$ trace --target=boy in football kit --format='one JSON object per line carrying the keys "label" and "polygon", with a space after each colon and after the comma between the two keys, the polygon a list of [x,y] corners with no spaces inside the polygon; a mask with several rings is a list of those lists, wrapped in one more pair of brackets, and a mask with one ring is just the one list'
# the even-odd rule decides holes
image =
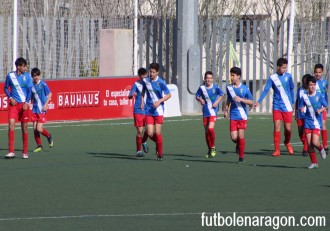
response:
{"label": "boy in football kit", "polygon": [[306,139],[306,137],[304,131],[304,114],[299,110],[298,106],[301,100],[302,101],[303,100],[302,96],[306,93],[307,93],[307,89],[306,80],[309,76],[312,76],[309,74],[307,74],[303,76],[301,81],[301,85],[297,91],[295,107],[295,118],[297,123],[298,131],[299,136],[301,141],[303,144],[303,148],[302,155],[304,156],[308,156],[308,145]]}
{"label": "boy in football kit", "polygon": [[247,105],[253,106],[253,98],[251,93],[248,87],[241,83],[241,69],[237,67],[234,67],[230,69],[231,80],[231,84],[227,85],[226,89],[227,93],[227,98],[226,107],[224,113],[225,118],[228,118],[230,114],[230,133],[232,141],[236,144],[236,151],[239,155],[238,163],[243,163],[245,162],[244,158],[245,142],[244,136],[244,132],[247,126],[247,118],[248,112]]}
{"label": "boy in football kit", "polygon": [[143,95],[144,95],[143,86],[143,79],[146,78],[147,74],[147,70],[144,68],[140,68],[138,71],[139,80],[136,81],[132,87],[128,96],[129,100],[135,97],[134,110],[133,112],[134,116],[134,127],[135,125],[137,131],[136,138],[136,156],[139,157],[143,157],[142,148],[143,147],[144,152],[147,153],[148,151],[148,147],[146,142],[148,138],[148,134],[146,129],[143,131],[145,127],[146,123],[146,108],[144,104]]}
{"label": "boy in football kit", "polygon": [[52,94],[48,86],[45,82],[40,79],[41,71],[37,68],[33,68],[31,71],[31,75],[33,79],[32,96],[33,105],[32,112],[32,118],[34,133],[34,137],[37,144],[37,148],[32,152],[41,152],[43,148],[41,139],[39,134],[41,134],[47,138],[50,149],[53,147],[53,139],[51,135],[47,130],[43,128],[43,124],[47,122],[46,115],[48,108],[48,104],[51,99]]}
{"label": "boy in football kit", "polygon": [[[304,113],[304,125],[307,143],[309,148],[308,150],[310,157],[311,161],[311,165],[308,166],[308,169],[318,168],[318,163],[315,152],[314,147],[318,149],[321,155],[322,159],[326,159],[326,153],[323,147],[320,143],[319,139],[320,133],[320,129],[322,129],[322,113],[328,105],[323,94],[316,91],[316,78],[313,76],[309,76],[306,81],[308,88],[308,92],[303,95],[303,99],[299,103],[299,108],[302,113]],[[304,107],[306,107],[306,112],[304,112]]]}
{"label": "boy in football kit", "polygon": [[147,93],[146,96],[147,97],[146,101],[147,113],[146,120],[148,135],[156,144],[157,160],[162,161],[163,159],[163,138],[161,132],[161,127],[163,123],[164,109],[164,102],[170,98],[171,94],[164,80],[158,76],[159,72],[159,63],[151,63],[149,66],[149,76],[143,79],[144,81],[144,86]]}
{"label": "boy in football kit", "polygon": [[[316,64],[314,68],[314,74],[316,78],[316,91],[322,93],[326,101],[328,102],[328,94],[327,96],[328,83],[326,79],[324,78],[323,77],[323,72],[324,68],[322,64]],[[328,146],[327,141],[328,143],[328,138],[326,126],[327,112],[325,109],[322,114],[322,127],[321,131],[322,141],[325,151],[328,152]]]}
{"label": "boy in football kit", "polygon": [[216,155],[215,140],[215,133],[214,129],[217,117],[218,107],[219,109],[219,104],[223,96],[223,92],[218,85],[213,83],[213,74],[210,70],[204,73],[204,84],[199,87],[196,93],[196,100],[200,102],[202,106],[203,118],[203,123],[205,130],[205,135],[206,141],[208,148],[208,152],[205,158],[211,158]]}
{"label": "boy in football kit", "polygon": [[294,155],[294,151],[290,143],[292,131],[291,127],[294,101],[294,86],[291,74],[287,72],[287,67],[288,61],[284,58],[279,58],[277,61],[277,72],[268,77],[265,87],[260,96],[257,102],[254,106],[254,108],[258,107],[259,105],[266,96],[271,88],[273,89],[273,111],[274,133],[274,142],[275,150],[271,156],[280,156],[280,137],[281,121],[285,122],[284,123],[284,134],[285,138],[284,143],[290,155]]}
{"label": "boy in football kit", "polygon": [[8,121],[8,145],[9,153],[4,157],[8,159],[15,158],[14,147],[15,138],[15,134],[14,130],[16,121],[18,120],[21,122],[21,126],[23,142],[23,159],[28,159],[28,123],[30,119],[30,113],[29,104],[31,99],[32,93],[32,79],[29,73],[26,72],[27,68],[27,61],[21,57],[15,60],[16,71],[11,72],[7,74],[4,86],[4,90],[9,100]]}

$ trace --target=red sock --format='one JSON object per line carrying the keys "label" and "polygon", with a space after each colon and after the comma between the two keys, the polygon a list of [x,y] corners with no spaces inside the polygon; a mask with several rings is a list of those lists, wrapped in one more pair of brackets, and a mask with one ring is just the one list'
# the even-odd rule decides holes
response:
{"label": "red sock", "polygon": [[321,144],[319,147],[315,147],[319,150],[317,151],[321,151],[323,148],[323,147]]}
{"label": "red sock", "polygon": [[28,153],[28,133],[23,133],[22,137],[23,139],[23,153]]}
{"label": "red sock", "polygon": [[274,144],[275,150],[280,150],[280,138],[281,134],[280,136],[280,131],[274,131]]}
{"label": "red sock", "polygon": [[308,146],[306,136],[304,131],[303,133],[300,138],[300,139],[303,144],[303,151],[307,151],[308,150]]}
{"label": "red sock", "polygon": [[284,135],[285,137],[284,144],[286,144],[290,143],[291,136],[292,132],[291,131],[285,130]]}
{"label": "red sock", "polygon": [[329,146],[327,144],[328,139],[327,130],[321,130],[322,138],[322,142],[324,147],[325,147]]}
{"label": "red sock", "polygon": [[206,132],[205,135],[206,142],[209,149],[211,148],[210,139],[210,137],[208,132]]}
{"label": "red sock", "polygon": [[155,133],[152,137],[149,138],[156,143],[157,138]]}
{"label": "red sock", "polygon": [[244,139],[240,139],[238,140],[239,152],[239,158],[244,158],[245,143],[245,139],[243,138]]}
{"label": "red sock", "polygon": [[36,142],[38,146],[41,146],[42,144],[42,142],[40,138],[40,134],[36,129],[34,132],[34,137]]}
{"label": "red sock", "polygon": [[137,135],[136,138],[136,149],[137,153],[139,151],[141,151],[142,147],[142,137]]}
{"label": "red sock", "polygon": [[158,157],[161,157],[163,153],[163,141],[162,134],[157,134],[159,135],[155,135],[157,136],[156,145],[156,150],[158,154]]}
{"label": "red sock", "polygon": [[15,137],[15,133],[14,131],[10,131],[9,129],[8,134],[8,142],[9,152],[14,152],[14,147]]}
{"label": "red sock", "polygon": [[146,130],[145,130],[143,135],[142,142],[143,143],[145,143],[146,142],[148,138],[148,134]]}
{"label": "red sock", "polygon": [[315,152],[310,152],[309,155],[312,163],[317,164],[318,163],[317,159],[316,154]]}
{"label": "red sock", "polygon": [[210,141],[210,145],[211,149],[213,147],[215,147],[215,135],[214,128],[208,128],[208,132]]}
{"label": "red sock", "polygon": [[42,135],[48,138],[50,135],[50,134],[46,129],[42,129],[44,130],[41,132]]}

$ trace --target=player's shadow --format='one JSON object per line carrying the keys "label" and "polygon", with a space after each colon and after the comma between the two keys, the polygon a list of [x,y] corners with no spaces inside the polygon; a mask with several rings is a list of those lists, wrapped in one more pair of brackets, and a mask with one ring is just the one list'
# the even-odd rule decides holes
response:
{"label": "player's shadow", "polygon": [[283,165],[276,165],[268,164],[270,165],[266,164],[250,164],[251,166],[256,167],[272,168],[277,168],[292,169],[306,169],[306,167],[298,167]]}
{"label": "player's shadow", "polygon": [[319,185],[322,187],[329,187],[330,189],[330,185]]}
{"label": "player's shadow", "polygon": [[[222,164],[237,164],[237,161],[230,161],[220,160],[222,159],[217,160],[216,157],[215,158],[209,159],[186,159],[174,158],[173,160],[181,161],[196,162],[205,163]],[[200,156],[199,158],[201,158]]]}
{"label": "player's shadow", "polygon": [[154,160],[152,159],[147,159],[146,157],[142,157],[130,156],[125,154],[115,153],[104,153],[98,152],[100,153],[91,152],[86,153],[93,156],[93,157],[100,158],[105,158],[120,159],[133,160],[138,161],[142,160],[146,161]]}

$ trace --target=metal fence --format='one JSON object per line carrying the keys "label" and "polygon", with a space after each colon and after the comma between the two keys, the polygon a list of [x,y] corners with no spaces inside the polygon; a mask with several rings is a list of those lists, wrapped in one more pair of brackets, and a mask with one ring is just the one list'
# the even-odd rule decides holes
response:
{"label": "metal fence", "polygon": [[[268,20],[235,20],[229,17],[217,19],[199,19],[199,29],[198,36],[201,58],[201,72],[199,77],[201,82],[203,74],[206,70],[212,70],[218,83],[223,86],[229,82],[229,68],[236,64],[242,68],[242,78],[250,88],[255,98],[258,97],[267,77],[276,70],[276,61],[279,57],[286,56],[288,40],[288,21],[280,22]],[[37,66],[42,70],[44,78],[58,78],[92,76],[98,76],[100,30],[112,28],[133,29],[133,19],[129,17],[123,18],[103,18],[35,17],[24,17],[19,19],[18,55],[24,57],[28,60],[30,68]],[[138,62],[139,66],[147,67],[152,62],[158,62],[161,66],[161,72],[166,82],[176,84],[179,77],[176,72],[177,48],[176,40],[177,36],[177,24],[176,19],[140,17],[138,23]],[[324,63],[326,77],[328,78],[329,70],[330,23],[325,21],[316,22],[296,22],[294,26],[294,36],[291,72],[293,75],[296,87],[305,73],[313,73],[313,66],[317,63]],[[4,32],[0,34],[0,66],[0,78],[4,79],[7,73],[12,70],[12,48],[13,22],[12,17],[0,16],[0,30]],[[271,98],[269,95],[261,106],[259,111],[271,112]],[[240,62],[239,64],[231,60],[229,51],[232,43]]]}
{"label": "metal fence", "polygon": [[[48,18],[40,17],[24,17],[19,20],[17,52],[19,56],[27,58],[29,68],[38,67],[42,70],[44,78],[66,78],[92,76],[98,76],[99,70],[99,53],[100,29],[132,29],[132,21],[129,17],[117,18],[96,19],[90,18],[83,18],[79,17],[75,18],[53,17]],[[0,55],[0,70],[1,78],[4,79],[7,73],[12,70],[12,49],[14,45],[12,41],[13,35],[12,17],[0,17],[0,31],[8,32],[0,34],[0,48],[3,52]]]}

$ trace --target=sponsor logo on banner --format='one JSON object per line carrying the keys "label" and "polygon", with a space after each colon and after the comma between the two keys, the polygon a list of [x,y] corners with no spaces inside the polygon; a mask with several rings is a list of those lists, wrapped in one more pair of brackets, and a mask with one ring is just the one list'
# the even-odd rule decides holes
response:
{"label": "sponsor logo on banner", "polygon": [[100,95],[99,91],[82,91],[80,92],[61,92],[57,93],[58,104],[58,108],[67,108],[86,107],[99,107],[100,105]]}
{"label": "sponsor logo on banner", "polygon": [[0,110],[8,110],[8,98],[5,94],[1,94],[3,95],[0,95]]}

